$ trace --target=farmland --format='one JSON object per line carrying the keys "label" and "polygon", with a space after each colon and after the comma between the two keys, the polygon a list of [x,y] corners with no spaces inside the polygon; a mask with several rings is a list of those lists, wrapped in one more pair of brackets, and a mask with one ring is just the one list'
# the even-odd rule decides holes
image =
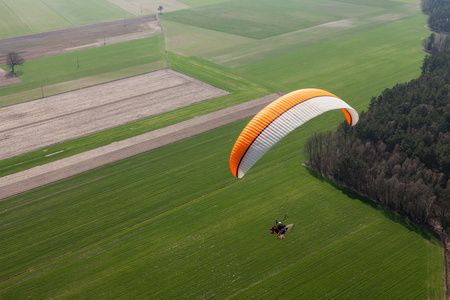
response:
{"label": "farmland", "polygon": [[[402,297],[407,290],[409,295],[438,298],[442,287],[440,278],[442,258],[438,240],[424,230],[399,220],[357,195],[353,195],[311,175],[301,165],[301,158],[285,156],[297,147],[291,142],[303,137],[298,133],[264,160],[269,169],[257,168],[252,176],[239,182],[231,178],[226,163],[229,149],[217,146],[233,138],[244,123],[239,122],[181,142],[41,188],[1,202],[2,226],[9,225],[2,233],[2,239],[11,241],[4,250],[9,263],[2,271],[3,278],[33,267],[33,269],[2,284],[3,296],[10,297],[38,294],[44,297],[61,293],[75,296],[95,293],[99,298],[144,296],[160,298],[180,296],[194,298],[213,292],[222,296],[241,296],[260,293],[274,297],[288,294],[285,288],[275,283],[289,278],[290,293],[310,297],[326,294],[356,296]],[[268,220],[288,212],[290,221],[296,223],[295,233],[283,244],[267,234]],[[37,237],[26,236],[31,228],[41,228]],[[156,286],[145,284],[162,278],[163,282]],[[276,164],[279,153],[284,153],[281,164]],[[31,220],[27,215],[30,209],[36,212]],[[350,290],[341,280],[351,282]],[[32,267],[45,261],[44,266]],[[102,240],[91,245],[92,240]],[[175,280],[178,288],[172,288]],[[210,169],[205,177],[205,168]]]}
{"label": "farmland", "polygon": [[31,60],[49,56],[53,56],[65,53],[91,48],[145,38],[161,34],[161,29],[155,15],[135,18],[130,18],[126,20],[118,20],[70,28],[65,30],[57,30],[22,36],[13,37],[3,40],[0,46],[0,59],[3,60],[6,54],[13,49],[21,55],[26,60]]}
{"label": "farmland", "polygon": [[[38,100],[4,108],[0,112],[0,118],[4,121],[0,127],[0,135],[8,138],[0,138],[0,145],[2,152],[0,159],[3,159],[30,152],[69,140],[149,117],[224,95],[228,93],[178,73],[167,70],[160,71],[133,77],[115,82],[98,85],[75,92],[65,93],[60,95],[49,97],[44,100]],[[96,101],[92,103],[92,95],[96,95]],[[34,138],[39,135],[39,139]]]}
{"label": "farmland", "polygon": [[[303,167],[302,145],[308,136],[319,130],[332,130],[342,119],[341,112],[332,112],[309,122],[287,137],[258,162],[243,180],[235,180],[228,170],[228,159],[233,143],[248,120],[239,121],[148,152],[71,177],[0,201],[0,236],[3,246],[0,251],[0,297],[11,299],[30,297],[45,298],[183,298],[187,299],[214,298],[315,299],[319,298],[380,299],[444,298],[443,257],[439,239],[432,233]],[[420,50],[421,37],[426,36],[425,21],[416,1],[368,1],[362,0],[301,2],[288,0],[276,5],[269,1],[233,1],[185,0],[184,4],[192,9],[164,13],[160,18],[165,35],[30,61],[21,67],[23,83],[0,88],[1,101],[21,101],[15,96],[40,91],[41,84],[32,73],[40,69],[47,78],[43,91],[59,84],[70,86],[86,77],[96,78],[122,72],[115,80],[135,72],[143,65],[155,64],[153,71],[165,66],[229,92],[228,95],[50,147],[46,153],[62,152],[74,154],[118,140],[270,94],[306,87],[326,88],[340,96],[360,111],[366,108],[370,99],[385,88],[416,77],[424,55]],[[9,173],[11,168],[47,162],[40,150],[1,162],[2,174]],[[288,223],[295,223],[295,230],[285,241],[278,241],[267,233],[275,218],[282,218],[286,214]],[[139,54],[131,66],[121,54],[130,44]],[[65,71],[63,61],[71,60],[73,69],[76,55],[83,58],[80,70]],[[117,65],[106,61],[89,69],[94,60],[83,61],[92,55],[114,59]],[[159,49],[152,60],[142,53],[144,48]],[[250,9],[254,18],[246,17]],[[217,12],[227,10],[223,17]]]}
{"label": "farmland", "polygon": [[[126,43],[121,43],[88,49],[83,51],[72,52],[38,59],[27,62],[23,67],[17,69],[24,72],[20,77],[22,83],[1,88],[3,96],[0,100],[0,106],[40,98],[48,95],[54,88],[59,93],[104,82],[104,76],[109,81],[140,74],[160,69],[165,66],[163,37],[158,36],[136,40]],[[88,80],[82,81],[88,76]],[[47,70],[43,74],[42,70]]]}
{"label": "farmland", "polygon": [[[95,23],[103,21],[127,18],[132,17],[133,15],[104,0],[88,1],[90,0],[73,1],[51,0],[38,1],[36,0],[29,1],[23,0],[2,0],[0,3],[0,12],[1,16],[0,21],[0,26],[2,29],[0,32],[0,38],[29,34],[66,28]],[[33,7],[32,11],[29,7]]]}
{"label": "farmland", "polygon": [[150,14],[154,14],[159,13],[158,6],[162,6],[164,12],[168,12],[186,9],[191,8],[181,1],[173,0],[146,1],[138,0],[107,0],[111,3],[121,8],[126,11],[135,15]]}

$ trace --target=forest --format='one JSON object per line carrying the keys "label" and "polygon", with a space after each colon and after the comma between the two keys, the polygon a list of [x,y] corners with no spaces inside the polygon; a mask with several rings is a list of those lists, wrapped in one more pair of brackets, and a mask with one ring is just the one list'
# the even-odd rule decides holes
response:
{"label": "forest", "polygon": [[372,98],[368,110],[361,113],[359,122],[354,128],[343,123],[333,132],[318,133],[308,139],[304,148],[307,161],[306,165],[397,212],[415,222],[441,232],[450,228],[450,136],[449,132],[450,122],[450,52],[440,52],[426,57],[423,62],[421,76],[407,83],[398,84],[392,88],[384,90],[380,96]]}
{"label": "forest", "polygon": [[429,15],[427,23],[429,28],[433,31],[430,36],[425,38],[422,42],[425,50],[430,53],[440,52],[441,51],[450,50],[450,37],[448,33],[450,33],[450,0],[421,0],[421,9],[425,14]]}
{"label": "forest", "polygon": [[431,30],[439,32],[450,32],[450,20],[448,17],[450,14],[450,0],[421,0],[421,8],[423,12],[429,16],[428,21],[428,25]]}

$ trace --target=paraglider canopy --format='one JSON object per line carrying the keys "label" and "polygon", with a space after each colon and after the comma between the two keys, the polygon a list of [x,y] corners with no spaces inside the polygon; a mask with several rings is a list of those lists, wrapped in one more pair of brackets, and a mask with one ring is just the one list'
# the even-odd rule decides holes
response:
{"label": "paraglider canopy", "polygon": [[233,148],[230,158],[230,169],[234,176],[242,178],[249,169],[271,148],[289,133],[311,119],[318,116],[327,111],[338,109],[342,110],[349,125],[353,126],[358,122],[359,118],[358,113],[348,104],[336,96],[326,91],[318,89],[301,89],[282,96],[262,109],[246,126],[238,138]]}

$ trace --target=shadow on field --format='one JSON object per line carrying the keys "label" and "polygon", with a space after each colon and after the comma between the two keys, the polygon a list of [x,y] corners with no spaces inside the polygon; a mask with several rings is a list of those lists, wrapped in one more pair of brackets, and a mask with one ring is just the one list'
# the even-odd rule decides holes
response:
{"label": "shadow on field", "polygon": [[17,71],[13,73],[9,72],[5,74],[5,78],[9,79],[13,78],[17,78],[22,75],[23,75],[23,72],[21,71]]}
{"label": "shadow on field", "polygon": [[307,169],[308,173],[321,181],[325,182],[331,185],[335,188],[339,190],[348,197],[352,199],[357,200],[381,212],[388,218],[393,221],[402,225],[409,230],[421,235],[424,238],[433,243],[432,237],[436,238],[440,241],[440,238],[438,234],[409,220],[398,213],[389,209],[385,207],[379,203],[365,196],[360,194],[349,188],[342,185],[334,180],[322,175],[321,173],[314,170],[304,165],[303,166]]}

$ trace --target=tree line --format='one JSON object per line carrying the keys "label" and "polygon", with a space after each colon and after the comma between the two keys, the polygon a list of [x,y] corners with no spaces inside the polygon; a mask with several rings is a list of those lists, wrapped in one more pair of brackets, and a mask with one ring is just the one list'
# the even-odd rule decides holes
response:
{"label": "tree line", "polygon": [[430,36],[423,39],[423,45],[426,51],[430,53],[440,52],[441,51],[450,50],[450,0],[421,0],[421,8],[423,12],[429,16],[427,22],[430,29],[435,32],[431,33]]}
{"label": "tree line", "polygon": [[361,112],[359,123],[353,128],[344,123],[339,126],[335,132],[318,133],[310,137],[305,144],[304,153],[307,159],[306,165],[358,192],[371,198],[417,223],[441,230],[450,230],[450,116],[450,52],[441,52],[426,57],[423,62],[421,76],[407,83],[399,84],[390,89],[385,89],[379,97],[372,98],[367,112]]}
{"label": "tree line", "polygon": [[423,12],[429,16],[427,23],[430,28],[434,31],[441,32],[450,32],[450,22],[449,18],[450,14],[450,0],[421,0],[421,8]]}

